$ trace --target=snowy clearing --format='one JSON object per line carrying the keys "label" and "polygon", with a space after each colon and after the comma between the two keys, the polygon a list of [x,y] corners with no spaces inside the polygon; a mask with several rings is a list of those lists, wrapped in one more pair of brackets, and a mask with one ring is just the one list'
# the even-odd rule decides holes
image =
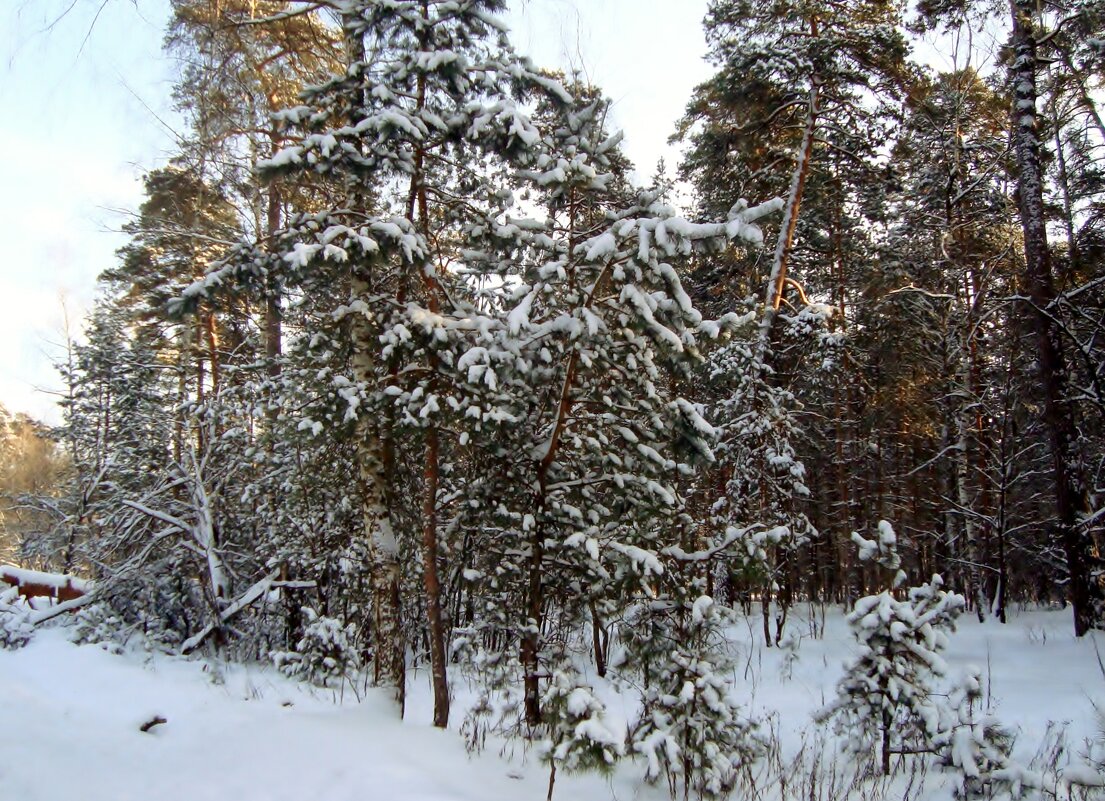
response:
{"label": "snowy clearing", "polygon": [[[424,671],[412,680],[407,722],[399,722],[384,694],[370,689],[359,701],[348,686],[343,695],[292,682],[270,668],[146,654],[136,649],[117,656],[98,646],[70,644],[66,628],[41,629],[27,648],[0,652],[0,781],[4,797],[29,801],[69,798],[122,801],[126,799],[272,801],[324,798],[336,801],[371,798],[425,801],[543,799],[547,791],[547,768],[519,744],[490,744],[481,755],[469,756],[456,730],[464,716],[455,714],[452,732],[439,732],[430,726],[432,700]],[[1077,641],[1070,633],[1069,611],[1029,611],[1015,615],[1008,626],[963,619],[947,653],[952,673],[974,663],[990,678],[996,716],[1019,731],[1015,756],[1028,763],[1044,738],[1050,720],[1065,723],[1073,746],[1098,735],[1094,706],[1105,704],[1105,679],[1095,651],[1105,646],[1101,632]],[[825,639],[812,639],[808,620],[794,621],[794,630],[804,635],[789,679],[785,678],[785,651],[758,646],[759,620],[732,631],[742,658],[735,683],[745,705],[759,718],[775,713],[784,752],[793,753],[812,724],[810,715],[833,696],[835,683],[853,647],[840,612],[829,611]],[[644,785],[641,762],[623,764],[614,776],[557,776],[557,799],[667,799],[666,787]],[[950,778],[930,770],[928,798],[949,798]],[[159,716],[167,721],[143,733],[141,727]],[[464,703],[465,681],[457,678],[454,689]]]}

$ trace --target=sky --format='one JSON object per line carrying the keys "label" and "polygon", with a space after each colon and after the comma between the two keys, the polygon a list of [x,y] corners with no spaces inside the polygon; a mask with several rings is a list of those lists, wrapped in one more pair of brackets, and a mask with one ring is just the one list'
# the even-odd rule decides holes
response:
{"label": "sky", "polygon": [[[142,200],[142,176],[170,158],[179,122],[170,105],[175,65],[160,51],[169,5],[165,0],[2,0],[0,8],[0,154],[0,243],[0,343],[0,405],[52,422],[60,421],[55,401],[62,384],[53,364],[65,355],[66,330],[79,337],[81,321],[94,302],[97,275],[112,263],[114,251],[126,241],[118,229]],[[674,169],[679,153],[666,143],[694,86],[709,76],[701,24],[707,0],[680,0],[676,14],[670,0],[512,0],[509,16],[515,47],[543,66],[580,71],[614,100],[613,123],[625,129],[625,151],[647,179],[661,156]]]}

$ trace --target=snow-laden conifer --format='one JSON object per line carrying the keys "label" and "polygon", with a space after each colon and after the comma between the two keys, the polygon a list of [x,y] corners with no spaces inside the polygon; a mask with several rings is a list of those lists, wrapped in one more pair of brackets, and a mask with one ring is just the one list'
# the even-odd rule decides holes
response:
{"label": "snow-laden conifer", "polygon": [[596,696],[592,687],[588,686],[570,665],[562,664],[554,671],[542,698],[542,705],[547,735],[544,756],[550,766],[548,799],[552,799],[557,771],[561,768],[569,772],[583,770],[610,771],[625,751],[624,736],[612,726],[607,718],[605,705]]}
{"label": "snow-laden conifer", "polygon": [[[858,644],[858,653],[837,685],[838,697],[815,715],[821,721],[832,720],[837,733],[847,738],[849,749],[858,754],[876,745],[883,774],[889,773],[893,756],[936,752],[945,733],[945,709],[938,682],[948,671],[941,653],[948,647],[947,633],[966,604],[961,595],[944,591],[942,578],[935,574],[928,583],[910,588],[906,599],[898,600],[890,590],[859,599],[847,619]],[[887,570],[898,567],[891,527],[882,521],[877,542],[860,538],[861,552],[869,559],[877,558]]]}
{"label": "snow-laden conifer", "polygon": [[[472,519],[489,514],[467,569],[473,595],[501,599],[479,610],[479,625],[520,640],[526,719],[531,727],[541,723],[539,679],[549,610],[564,633],[590,622],[600,664],[608,620],[631,598],[651,594],[663,570],[661,550],[673,544],[682,507],[678,480],[711,459],[715,432],[697,405],[679,395],[672,382],[700,358],[700,351],[735,320],[706,321],[690,301],[675,265],[692,253],[716,249],[730,240],[761,241],[754,221],[778,206],[743,207],[724,223],[694,223],[682,218],[653,191],[630,191],[619,174],[618,136],[604,131],[605,102],[579,91],[583,101],[546,114],[545,153],[519,175],[545,214],[531,218],[518,217],[477,230],[473,254],[504,287],[485,307],[502,304],[501,321],[486,330],[494,339],[474,345],[455,363],[475,402],[463,412],[474,429],[470,442],[485,468],[466,489]],[[514,251],[511,259],[501,257],[506,236]]]}
{"label": "snow-laden conifer", "polygon": [[980,670],[972,666],[954,682],[945,699],[946,720],[942,725],[942,732],[934,740],[944,763],[959,774],[962,779],[956,796],[965,799],[988,798],[997,789],[1010,789],[1009,775],[1014,767],[1010,754],[1013,743],[1013,733],[998,720],[984,705],[983,681]]}
{"label": "snow-laden conifer", "polygon": [[[280,239],[288,244],[284,251],[259,257],[248,248],[189,292],[192,299],[229,280],[282,285],[294,294],[318,285],[343,287],[347,298],[329,313],[332,323],[313,342],[343,344],[344,359],[317,373],[316,391],[341,399],[352,438],[363,522],[360,538],[367,556],[372,592],[375,675],[402,694],[405,653],[400,603],[406,592],[400,570],[401,553],[419,552],[435,685],[435,722],[444,726],[448,716],[438,514],[457,442],[444,434],[449,417],[467,408],[451,395],[451,371],[459,357],[483,338],[492,322],[480,309],[464,269],[473,227],[506,225],[503,216],[514,200],[501,178],[507,164],[528,164],[541,135],[528,116],[525,97],[538,92],[565,103],[571,96],[510,50],[497,15],[504,5],[496,0],[462,3],[358,0],[340,5],[349,61],[346,73],[306,92],[303,104],[277,113],[288,129],[293,142],[261,167],[270,174],[312,175],[324,200],[323,211],[292,216]],[[307,418],[308,428],[325,422]]]}
{"label": "snow-laden conifer", "polygon": [[[797,450],[805,434],[798,421],[802,406],[786,383],[777,375],[768,351],[761,347],[758,317],[754,308],[743,316],[736,334],[709,356],[707,367],[711,387],[718,393],[713,418],[721,432],[715,469],[720,476],[721,492],[709,489],[710,512],[730,594],[737,590],[754,590],[762,600],[764,636],[769,645],[780,642],[794,591],[794,565],[800,550],[819,534],[806,513],[811,495],[805,466]],[[826,309],[813,303],[793,315],[781,315],[781,341],[791,350],[804,353],[813,373],[830,357],[835,341],[825,333]],[[771,627],[773,603],[777,611],[774,632]]]}
{"label": "snow-laden conifer", "polygon": [[643,714],[630,733],[631,749],[645,760],[645,776],[651,781],[665,779],[673,797],[695,795],[701,798],[724,797],[738,784],[765,748],[756,726],[732,697],[733,660],[722,628],[728,617],[710,596],[685,596],[683,600],[647,601],[638,606],[626,618],[627,667],[637,667],[644,683]]}

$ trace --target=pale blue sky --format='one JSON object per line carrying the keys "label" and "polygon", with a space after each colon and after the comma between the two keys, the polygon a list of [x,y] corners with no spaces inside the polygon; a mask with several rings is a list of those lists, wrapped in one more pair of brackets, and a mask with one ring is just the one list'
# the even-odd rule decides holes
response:
{"label": "pale blue sky", "polygon": [[[46,29],[74,0],[3,0],[0,4],[0,109],[0,176],[0,233],[3,256],[0,268],[0,404],[57,421],[52,398],[40,389],[59,389],[60,382],[51,365],[64,340],[63,303],[75,329],[95,296],[95,280],[124,240],[115,230],[126,220],[116,209],[134,209],[141,201],[141,176],[166,162],[174,137],[157,118],[171,126],[177,124],[168,101],[174,70],[160,49],[169,0],[109,0],[92,25],[102,0],[76,0],[70,13]],[[678,155],[665,143],[694,85],[709,75],[700,25],[707,0],[511,0],[515,46],[546,67],[580,67],[615,100],[614,121],[625,129],[627,153],[647,178],[661,155],[674,167]]]}
{"label": "pale blue sky", "polygon": [[79,0],[69,14],[47,29],[72,0],[6,0],[0,4],[3,64],[0,80],[0,147],[4,191],[0,191],[0,234],[5,258],[0,263],[0,362],[0,401],[13,411],[24,411],[56,420],[52,399],[38,388],[58,389],[60,382],[51,365],[64,339],[63,303],[76,323],[93,300],[96,275],[109,264],[123,238],[108,231],[124,222],[124,217],[107,209],[135,207],[141,198],[141,177],[145,169],[162,164],[173,139],[158,126],[142,102],[166,114],[171,68],[159,53],[167,3],[140,0],[137,7],[128,0],[111,0],[91,27],[99,1]]}

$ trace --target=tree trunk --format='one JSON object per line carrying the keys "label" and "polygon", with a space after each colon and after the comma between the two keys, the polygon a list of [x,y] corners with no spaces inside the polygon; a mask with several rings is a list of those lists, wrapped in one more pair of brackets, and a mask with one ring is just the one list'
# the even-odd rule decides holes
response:
{"label": "tree trunk", "polygon": [[220,388],[221,376],[221,368],[219,352],[218,325],[214,311],[209,310],[204,317],[205,338],[207,349],[207,355],[210,367],[211,385],[211,396],[217,399]]}
{"label": "tree trunk", "polygon": [[1025,283],[1039,350],[1039,376],[1044,397],[1043,424],[1048,434],[1052,459],[1058,530],[1069,572],[1069,591],[1076,636],[1082,636],[1098,622],[1101,594],[1091,563],[1096,560],[1083,521],[1089,510],[1089,501],[1077,439],[1074,410],[1068,394],[1068,380],[1061,333],[1053,317],[1055,294],[1045,222],[1042,169],[1038,136],[1037,110],[1038,32],[1034,21],[1035,4],[1026,0],[1013,0],[1011,7],[1013,28],[1013,62],[1010,71],[1014,102],[1013,113],[1014,152],[1018,169],[1017,194],[1024,239]]}
{"label": "tree trunk", "polygon": [[[356,459],[362,507],[362,536],[366,545],[373,610],[373,629],[372,634],[375,683],[393,688],[402,718],[405,710],[405,683],[406,649],[401,622],[399,545],[392,526],[391,485],[395,464],[390,453],[390,422],[386,417],[380,421],[363,412],[356,423]],[[350,332],[354,381],[367,388],[376,385],[378,378],[377,356],[379,345],[377,331],[368,316],[362,312],[351,315]],[[352,18],[344,18],[347,54],[350,65],[362,63],[366,57],[363,35],[357,33]],[[351,271],[351,298],[359,301],[371,296],[370,266],[357,263]],[[352,110],[352,118],[358,119],[368,104],[363,101],[363,106]],[[356,208],[362,201],[355,194],[350,203]]]}
{"label": "tree trunk", "polygon": [[[804,133],[794,169],[774,254],[766,291],[763,315],[761,320],[758,351],[761,363],[765,352],[769,347],[774,324],[782,299],[786,281],[789,261],[803,195],[810,167],[817,121],[820,81],[813,76],[809,91]],[[817,23],[813,24],[815,37]]]}
{"label": "tree trunk", "polygon": [[[279,358],[282,351],[282,327],[281,288],[278,281],[270,277],[265,288],[265,304],[263,326],[267,376],[273,379],[279,376],[281,369]],[[278,185],[273,181],[267,188],[266,230],[270,251],[276,247],[276,235],[281,225],[281,197]],[[269,133],[271,155],[275,156],[281,147],[277,131],[274,127]],[[270,412],[275,418],[276,411],[274,407]]]}
{"label": "tree trunk", "polygon": [[432,679],[434,698],[434,726],[445,729],[448,725],[450,706],[444,638],[444,629],[440,598],[441,594],[437,565],[436,499],[439,474],[438,464],[439,442],[437,428],[431,425],[426,432],[426,463],[424,472],[423,521],[423,561],[426,610],[429,627]]}
{"label": "tree trunk", "polygon": [[591,600],[589,604],[591,616],[592,628],[593,650],[597,676],[606,677],[606,637],[595,601]]}
{"label": "tree trunk", "polygon": [[540,524],[536,524],[531,538],[528,571],[528,583],[526,599],[526,627],[522,637],[520,659],[523,669],[523,700],[525,720],[528,725],[534,727],[540,724],[542,719],[540,702],[539,661],[541,622],[541,613],[543,602],[542,566],[543,560],[543,536]]}
{"label": "tree trunk", "polygon": [[[363,534],[367,547],[373,606],[374,679],[376,683],[393,687],[402,713],[405,702],[405,647],[401,625],[400,608],[398,543],[393,531],[386,491],[388,479],[384,454],[384,438],[374,419],[368,414],[362,414],[357,423],[356,452],[362,501]],[[364,314],[352,315],[351,334],[354,353],[353,366],[354,378],[359,384],[370,385],[375,382],[375,351],[377,344],[372,325]],[[352,294],[354,298],[364,298],[370,291],[368,282],[361,269],[355,269],[352,278]]]}
{"label": "tree trunk", "polygon": [[[438,563],[437,517],[436,512],[440,465],[440,442],[436,426],[432,422],[425,428],[422,517],[422,540],[424,587],[434,701],[434,726],[447,728],[450,709],[445,642]],[[415,150],[408,200],[408,217],[414,224],[415,212],[418,216],[417,230],[421,233],[427,251],[421,277],[429,312],[440,313],[440,289],[434,271],[433,257],[430,251],[430,224],[425,179],[425,149],[420,143]],[[426,77],[421,73],[417,80],[416,110],[420,112],[426,105]],[[431,375],[435,374],[438,366],[432,350],[427,357]],[[419,33],[420,48],[425,49],[431,47],[427,33]],[[428,3],[422,2],[423,16],[429,17]]]}

